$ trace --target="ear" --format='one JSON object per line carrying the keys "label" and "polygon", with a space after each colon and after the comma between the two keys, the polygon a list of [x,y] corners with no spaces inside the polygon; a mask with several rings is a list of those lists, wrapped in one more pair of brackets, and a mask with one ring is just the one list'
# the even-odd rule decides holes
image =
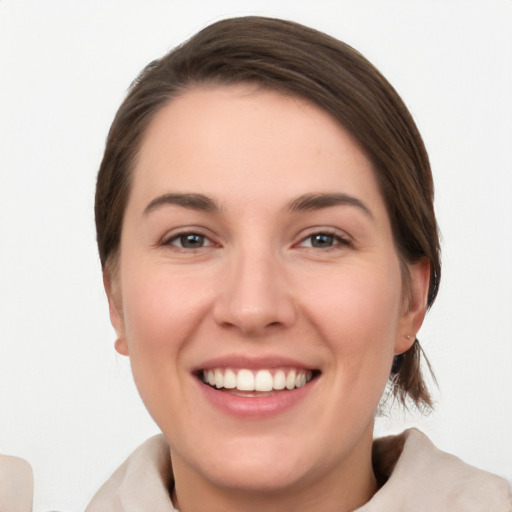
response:
{"label": "ear", "polygon": [[426,313],[428,292],[430,281],[430,265],[427,258],[422,258],[417,262],[407,266],[408,275],[405,296],[403,313],[398,326],[397,339],[395,343],[395,354],[401,354],[407,351],[413,344],[416,338],[416,335],[422,324]]}
{"label": "ear", "polygon": [[117,338],[115,342],[115,350],[122,355],[128,356],[129,354],[127,341],[126,340],[125,325],[123,313],[121,292],[118,277],[114,275],[106,267],[103,272],[103,282],[106,294],[108,299],[110,319],[113,327],[116,332]]}

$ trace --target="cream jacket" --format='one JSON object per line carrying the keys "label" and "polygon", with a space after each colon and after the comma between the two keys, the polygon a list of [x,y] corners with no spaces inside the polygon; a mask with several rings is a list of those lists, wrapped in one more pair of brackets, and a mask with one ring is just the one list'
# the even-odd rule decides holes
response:
{"label": "cream jacket", "polygon": [[[503,479],[465,464],[456,457],[438,450],[423,433],[413,429],[400,435],[379,439],[374,442],[374,464],[376,473],[386,482],[369,502],[353,512],[512,512],[512,500],[508,483]],[[95,496],[85,512],[177,512],[171,502],[168,490],[172,487],[173,479],[169,448],[162,435],[151,438],[138,448],[111,477]]]}

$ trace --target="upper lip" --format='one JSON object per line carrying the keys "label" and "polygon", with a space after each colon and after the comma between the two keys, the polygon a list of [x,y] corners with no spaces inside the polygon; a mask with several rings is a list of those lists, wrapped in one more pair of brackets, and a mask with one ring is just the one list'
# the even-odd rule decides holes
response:
{"label": "upper lip", "polygon": [[289,357],[276,355],[259,357],[248,357],[247,355],[235,354],[225,356],[221,356],[209,359],[192,368],[193,372],[218,368],[246,369],[250,369],[254,370],[263,369],[288,368],[310,370],[317,370],[318,368]]}

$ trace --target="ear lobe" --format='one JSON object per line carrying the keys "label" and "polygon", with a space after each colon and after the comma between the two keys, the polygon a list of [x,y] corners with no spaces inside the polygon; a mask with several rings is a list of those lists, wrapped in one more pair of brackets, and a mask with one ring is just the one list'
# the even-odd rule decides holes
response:
{"label": "ear lobe", "polygon": [[400,354],[406,352],[413,344],[416,338],[416,335],[422,325],[426,312],[428,295],[430,280],[430,264],[427,258],[424,257],[412,265],[408,265],[409,278],[409,288],[406,299],[403,315],[401,319],[397,335],[397,340],[395,344],[395,354]]}
{"label": "ear lobe", "polygon": [[115,350],[120,354],[125,356],[129,356],[129,354],[127,342],[125,337],[121,338],[117,338],[114,345]]}
{"label": "ear lobe", "polygon": [[106,267],[103,272],[103,278],[104,288],[108,299],[110,320],[113,327],[116,332],[117,336],[115,343],[115,350],[122,355],[128,355],[128,347],[125,332],[125,326],[123,314],[121,291],[117,278],[113,276],[109,270]]}

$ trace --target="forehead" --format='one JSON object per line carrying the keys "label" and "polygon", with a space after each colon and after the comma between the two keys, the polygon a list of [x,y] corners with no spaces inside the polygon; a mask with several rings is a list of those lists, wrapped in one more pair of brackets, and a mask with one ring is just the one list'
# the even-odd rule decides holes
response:
{"label": "forehead", "polygon": [[340,191],[353,194],[359,188],[380,196],[371,163],[352,136],[329,114],[305,99],[247,84],[242,85],[201,87],[190,89],[171,101],[157,113],[147,129],[135,166],[132,192],[136,195],[152,196],[165,191],[198,192],[216,196],[240,193],[240,188],[244,187],[255,195],[259,192],[268,195],[283,195],[284,190],[290,197],[308,192],[325,192]]}

